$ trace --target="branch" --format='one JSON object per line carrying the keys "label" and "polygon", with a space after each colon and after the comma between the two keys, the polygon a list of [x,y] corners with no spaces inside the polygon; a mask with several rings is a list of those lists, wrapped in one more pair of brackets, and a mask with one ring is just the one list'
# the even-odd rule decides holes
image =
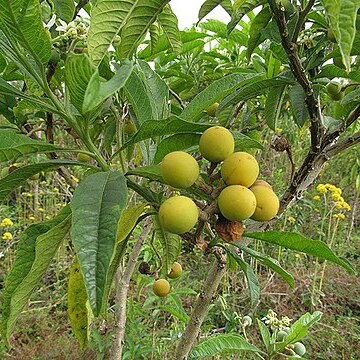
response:
{"label": "branch", "polygon": [[304,25],[306,18],[307,15],[310,11],[315,2],[315,0],[310,0],[306,6],[303,10],[299,12],[299,16],[292,38],[292,42],[295,43],[296,43],[300,32],[302,29]]}
{"label": "branch", "polygon": [[348,137],[325,149],[326,156],[329,158],[334,156],[343,151],[356,144],[360,142],[360,131],[359,131],[354,134]]}
{"label": "branch", "polygon": [[273,13],[273,16],[276,22],[280,33],[282,45],[289,59],[291,69],[296,79],[303,89],[305,93],[306,99],[305,99],[310,117],[311,127],[310,129],[311,133],[311,145],[314,152],[320,147],[320,142],[324,132],[324,127],[323,129],[321,110],[318,101],[315,96],[312,84],[306,75],[306,71],[301,62],[297,49],[297,45],[290,37],[288,26],[283,12],[278,6],[275,0],[268,0],[271,9]]}

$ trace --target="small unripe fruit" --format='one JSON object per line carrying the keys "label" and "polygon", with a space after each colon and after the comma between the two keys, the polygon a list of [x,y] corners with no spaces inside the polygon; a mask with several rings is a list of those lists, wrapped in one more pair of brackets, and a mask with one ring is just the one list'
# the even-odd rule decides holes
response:
{"label": "small unripe fruit", "polygon": [[170,273],[168,275],[169,278],[174,279],[179,277],[182,273],[182,267],[180,263],[176,262],[174,262],[171,267]]}
{"label": "small unripe fruit", "polygon": [[269,188],[272,189],[272,186],[267,182],[263,180],[256,180],[252,186],[252,187],[257,186],[264,186]]}
{"label": "small unripe fruit", "polygon": [[196,205],[190,198],[183,196],[173,196],[168,199],[160,206],[159,213],[159,218],[161,226],[167,231],[177,234],[182,234],[191,230],[195,225],[198,219],[199,211]]}
{"label": "small unripe fruit", "polygon": [[169,294],[170,290],[170,285],[168,281],[164,279],[159,279],[155,281],[153,285],[153,291],[155,294],[156,295],[160,297],[164,297]]}
{"label": "small unripe fruit", "polygon": [[239,185],[231,185],[222,190],[218,198],[218,206],[220,211],[225,218],[231,221],[235,221],[239,222],[246,219],[250,218],[253,214],[256,208],[256,199],[254,194],[247,188],[243,186]]}
{"label": "small unripe fruit", "polygon": [[285,327],[281,330],[284,331],[288,334],[289,334],[290,330],[290,328],[289,327]]}
{"label": "small unripe fruit", "polygon": [[341,91],[341,84],[335,81],[331,81],[326,85],[326,89],[329,95],[331,96],[339,94]]}
{"label": "small unripe fruit", "polygon": [[338,94],[330,95],[330,98],[335,101],[339,101],[343,99],[345,94],[344,93],[343,91],[339,92]]}
{"label": "small unripe fruit", "polygon": [[278,342],[279,340],[280,342],[284,340],[288,334],[288,333],[282,330],[283,331],[279,331],[276,336]]}
{"label": "small unripe fruit", "polygon": [[277,215],[279,209],[280,203],[278,198],[271,188],[265,186],[257,185],[250,188],[256,199],[256,209],[251,218],[257,221],[268,221]]}
{"label": "small unripe fruit", "polygon": [[123,132],[128,135],[131,135],[135,133],[136,132],[136,128],[134,122],[130,120],[131,121],[126,121],[123,126]]}
{"label": "small unripe fruit", "polygon": [[233,153],[235,144],[233,136],[229,130],[223,127],[219,126],[215,126],[206,130],[202,135],[200,139],[199,146],[200,152],[204,158],[210,161],[215,163],[223,161],[226,158]]}
{"label": "small unripe fruit", "polygon": [[300,342],[296,342],[293,349],[296,354],[300,356],[303,356],[306,352],[306,347]]}
{"label": "small unripe fruit", "polygon": [[216,102],[216,103],[213,104],[206,109],[206,112],[209,116],[214,117],[215,117],[217,109],[218,109],[219,105],[220,104]]}
{"label": "small unripe fruit", "polygon": [[256,180],[258,176],[259,172],[259,167],[257,161],[251,154],[244,152],[235,152],[226,158],[221,167],[221,175],[226,184],[231,185],[241,185],[247,187],[251,186]]}
{"label": "small unripe fruit", "polygon": [[83,162],[84,163],[89,162],[91,158],[90,157],[88,154],[80,153],[77,154],[77,159],[79,162]]}
{"label": "small unripe fruit", "polygon": [[248,316],[244,316],[242,320],[243,320],[243,324],[246,328],[246,326],[251,326],[252,324],[252,319],[251,317],[247,315]]}
{"label": "small unripe fruit", "polygon": [[197,179],[199,175],[199,167],[197,162],[192,156],[185,152],[181,151],[175,151],[166,155],[163,159],[161,165],[161,174],[165,182],[169,185],[175,188],[187,188],[193,185]]}

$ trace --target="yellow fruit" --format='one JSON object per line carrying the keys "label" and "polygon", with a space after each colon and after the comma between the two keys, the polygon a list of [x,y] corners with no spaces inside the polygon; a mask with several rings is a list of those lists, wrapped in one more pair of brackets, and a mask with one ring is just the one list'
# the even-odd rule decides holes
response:
{"label": "yellow fruit", "polygon": [[197,179],[199,175],[199,167],[197,161],[190,155],[185,152],[181,151],[175,151],[166,155],[163,159],[161,165],[161,174],[165,182],[169,185],[175,188],[187,188],[193,185]]}
{"label": "yellow fruit", "polygon": [[169,278],[174,279],[178,277],[182,274],[182,267],[180,263],[176,262],[174,262],[171,267],[170,273],[168,275]]}
{"label": "yellow fruit", "polygon": [[83,162],[84,163],[89,162],[91,158],[90,157],[88,154],[80,153],[77,154],[77,159],[79,162]]}
{"label": "yellow fruit", "polygon": [[230,131],[223,127],[219,126],[215,126],[206,130],[201,136],[199,144],[200,152],[203,156],[203,157],[212,162],[220,162],[233,153],[234,149],[234,139]]}
{"label": "yellow fruit", "polygon": [[221,170],[221,175],[226,184],[231,185],[242,185],[248,187],[252,185],[256,180],[258,176],[259,172],[259,167],[257,161],[251,154],[244,152],[235,152],[226,158],[222,165]]}
{"label": "yellow fruit", "polygon": [[170,285],[168,281],[164,279],[159,279],[155,281],[153,285],[153,291],[155,294],[156,295],[160,297],[164,297],[169,294],[170,290]]}
{"label": "yellow fruit", "polygon": [[241,221],[250,218],[253,214],[256,208],[256,199],[253,193],[247,188],[243,186],[239,185],[231,185],[222,190],[218,198],[218,206],[220,211],[225,218],[231,221]]}
{"label": "yellow fruit", "polygon": [[263,180],[256,180],[252,186],[252,187],[257,186],[264,186],[269,188],[272,189],[272,186],[267,182]]}
{"label": "yellow fruit", "polygon": [[256,209],[254,213],[251,218],[257,221],[269,221],[277,215],[279,209],[280,203],[278,198],[271,188],[264,186],[260,185],[256,185],[251,187],[250,189],[255,196],[256,200]]}
{"label": "yellow fruit", "polygon": [[192,229],[195,225],[198,219],[199,211],[196,205],[190,198],[183,196],[173,196],[168,199],[160,206],[159,213],[159,218],[161,226],[167,231],[177,234],[182,234]]}
{"label": "yellow fruit", "polygon": [[213,104],[206,109],[206,112],[209,116],[214,117],[215,117],[217,109],[219,106],[219,102],[218,104],[217,102]]}

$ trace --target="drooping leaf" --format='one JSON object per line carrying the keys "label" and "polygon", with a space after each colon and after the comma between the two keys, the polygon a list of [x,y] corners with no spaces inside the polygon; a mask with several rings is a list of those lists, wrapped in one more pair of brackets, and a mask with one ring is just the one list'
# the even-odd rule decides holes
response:
{"label": "drooping leaf", "polygon": [[56,169],[62,166],[77,166],[81,163],[74,161],[66,160],[62,160],[57,160],[47,161],[26,166],[17,169],[5,177],[0,179],[0,203],[4,201],[11,192],[16,188],[22,185],[27,179],[36,174],[42,171]]}
{"label": "drooping leaf", "polygon": [[209,337],[202,341],[196,346],[193,349],[189,355],[188,359],[192,360],[230,354],[240,354],[243,352],[248,352],[261,353],[261,350],[244,339],[241,335],[235,334],[216,334]]}
{"label": "drooping leaf", "polygon": [[2,304],[1,331],[6,340],[8,342],[16,320],[27,303],[29,298],[55,255],[58,248],[70,228],[71,222],[71,212],[68,205],[53,219],[43,223],[32,225],[21,234],[17,250],[16,258],[10,273],[6,278]]}
{"label": "drooping leaf", "polygon": [[201,6],[199,10],[198,17],[198,23],[214,9],[224,1],[222,0],[205,0],[205,1]]}
{"label": "drooping leaf", "polygon": [[154,215],[153,218],[154,230],[157,238],[161,244],[162,248],[162,254],[163,265],[161,271],[164,274],[168,274],[170,268],[173,263],[178,257],[180,253],[181,249],[181,240],[180,236],[165,231],[160,225],[159,219],[158,215]]}
{"label": "drooping leaf", "polygon": [[163,11],[159,14],[158,19],[161,26],[172,49],[176,54],[180,52],[182,48],[182,44],[181,40],[180,33],[178,26],[178,20],[176,16],[169,5],[166,5]]}
{"label": "drooping leaf", "polygon": [[39,0],[30,0],[26,1],[16,0],[0,0],[0,27],[4,33],[9,35],[25,48],[35,59],[44,64],[46,64],[50,58],[51,54],[51,44],[49,31],[44,26],[42,20],[40,4]]}
{"label": "drooping leaf", "polygon": [[90,306],[95,316],[97,316],[101,310],[107,276],[110,263],[115,249],[117,229],[117,225],[122,212],[126,205],[127,197],[127,189],[125,176],[118,172],[101,172],[90,175],[83,180],[76,189],[70,205],[72,210],[73,225],[71,231],[71,236],[79,261],[84,278],[85,285],[87,292]]}
{"label": "drooping leaf", "polygon": [[137,132],[128,142],[123,145],[121,149],[124,149],[131,145],[136,143],[150,138],[154,138],[159,136],[168,135],[179,133],[201,133],[212,125],[204,124],[192,123],[188,121],[185,121],[176,116],[172,116],[165,120],[149,120],[143,123],[139,130]]}
{"label": "drooping leaf", "polygon": [[235,150],[238,151],[244,151],[246,150],[255,148],[256,149],[263,149],[263,146],[257,141],[242,133],[237,131],[233,131],[232,133],[235,141]]}
{"label": "drooping leaf", "polygon": [[15,130],[9,129],[0,129],[0,163],[3,162],[13,160],[21,156],[33,153],[37,153],[44,152],[64,150],[60,147],[58,147],[52,144],[32,139],[22,134],[18,134]]}
{"label": "drooping leaf", "polygon": [[305,92],[300,84],[296,84],[290,88],[289,95],[292,107],[294,112],[296,124],[300,127],[304,125],[309,118],[309,114],[307,108],[305,100],[306,98]]}
{"label": "drooping leaf", "polygon": [[185,120],[191,121],[198,116],[207,108],[214,103],[218,102],[226,96],[234,92],[234,90],[243,86],[251,82],[255,81],[256,78],[261,78],[264,76],[254,73],[241,72],[228,75],[220,79],[215,81],[204,90],[197,95],[186,107],[181,114],[181,118]]}
{"label": "drooping leaf", "polygon": [[126,60],[121,63],[114,76],[109,80],[105,82],[101,81],[101,79],[98,70],[93,74],[87,86],[84,96],[82,107],[82,112],[86,113],[94,109],[98,106],[104,101],[124,86],[133,70],[133,63]]}
{"label": "drooping leaf", "polygon": [[360,101],[360,88],[356,88],[358,89],[355,89],[349,93],[342,99],[341,104],[344,105],[350,104],[351,102],[355,102],[359,103]]}
{"label": "drooping leaf", "polygon": [[160,182],[164,182],[164,181],[161,175],[160,166],[158,165],[152,165],[148,166],[138,167],[133,169],[129,169],[126,175],[132,175],[139,176],[150,179],[150,180]]}
{"label": "drooping leaf", "polygon": [[67,57],[65,69],[65,81],[67,89],[68,90],[71,102],[81,114],[83,110],[83,105],[86,92],[88,85],[96,71],[95,67],[91,63],[87,55],[85,54],[73,54]]}
{"label": "drooping leaf", "polygon": [[71,22],[74,16],[75,10],[75,4],[73,0],[53,0],[53,1],[55,8],[56,15],[61,19],[67,23]]}
{"label": "drooping leaf", "polygon": [[90,318],[88,315],[88,309],[86,304],[88,299],[87,298],[86,288],[85,287],[83,277],[77,257],[75,257],[71,266],[70,270],[70,274],[68,284],[67,300],[68,306],[68,314],[70,321],[72,330],[79,343],[81,348],[86,347],[88,343],[90,332],[89,334]]}
{"label": "drooping leaf", "polygon": [[140,40],[146,33],[151,24],[156,20],[157,15],[162,12],[163,7],[171,0],[135,0],[131,12],[127,15],[126,20],[120,31],[121,41],[118,51],[120,58],[125,58],[131,55],[136,49]]}
{"label": "drooping leaf", "polygon": [[265,38],[261,35],[261,30],[265,28],[269,22],[271,18],[271,13],[270,8],[267,6],[261,10],[251,22],[249,33],[249,37],[247,51],[247,57],[249,61],[253,52],[256,47],[263,42]]}
{"label": "drooping leaf", "polygon": [[329,247],[322,241],[309,239],[299,234],[291,232],[265,231],[267,232],[246,233],[244,236],[252,238],[274,244],[293,250],[317,257],[323,259],[330,261],[341,266],[352,273],[356,273],[356,272],[352,265],[346,260],[339,257],[335,255]]}
{"label": "drooping leaf", "polygon": [[271,344],[271,335],[269,330],[267,327],[261,320],[257,319],[257,322],[260,332],[263,342],[268,353],[270,352]]}
{"label": "drooping leaf", "polygon": [[265,115],[266,122],[270,129],[275,130],[278,118],[279,118],[284,95],[286,86],[278,86],[280,87],[271,88],[266,99],[264,115]]}

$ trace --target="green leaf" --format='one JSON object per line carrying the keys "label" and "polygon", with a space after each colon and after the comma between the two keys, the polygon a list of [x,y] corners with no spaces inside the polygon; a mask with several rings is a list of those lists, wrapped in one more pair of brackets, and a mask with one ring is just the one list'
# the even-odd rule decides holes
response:
{"label": "green leaf", "polygon": [[178,20],[176,16],[169,5],[165,5],[164,9],[158,16],[158,20],[174,53],[176,54],[181,53],[182,45],[179,28],[178,27]]}
{"label": "green leaf", "polygon": [[274,259],[267,255],[256,251],[237,243],[232,243],[232,244],[253,257],[257,259],[264,265],[270,268],[280,275],[293,289],[294,287],[294,279],[292,275],[280,266],[280,265],[276,259]]}
{"label": "green leaf", "polygon": [[67,23],[71,22],[74,16],[75,10],[75,4],[73,0],[53,0],[53,1],[55,8],[55,12],[58,18],[62,19],[63,20]]}
{"label": "green leaf", "polygon": [[333,32],[338,43],[346,70],[349,72],[351,67],[351,51],[356,33],[356,21],[357,13],[360,7],[360,2],[357,0],[321,0],[326,11],[326,16],[328,17],[330,28]]}
{"label": "green leaf", "polygon": [[183,151],[195,146],[198,146],[201,134],[193,133],[179,133],[168,137],[161,141],[157,147],[156,153],[154,159],[154,164],[160,163],[163,158],[169,153],[174,151],[178,151],[182,150]]}
{"label": "green leaf", "polygon": [[44,64],[46,64],[50,58],[51,54],[51,44],[49,31],[44,26],[42,20],[40,4],[39,0],[30,0],[26,1],[18,0],[0,0],[0,27],[7,36],[9,35],[25,48],[35,59]]}
{"label": "green leaf", "polygon": [[335,255],[327,245],[323,241],[309,239],[299,234],[291,232],[286,232],[268,231],[266,232],[246,233],[244,236],[252,238],[274,244],[293,250],[317,257],[323,259],[330,261],[341,266],[350,272],[355,273],[356,272],[352,265],[346,260],[339,257]]}
{"label": "green leaf", "polygon": [[275,130],[278,118],[279,118],[280,114],[286,87],[284,86],[280,86],[278,87],[272,88],[269,92],[266,99],[264,116],[265,115],[266,122],[270,129]]}
{"label": "green leaf", "polygon": [[296,123],[300,127],[304,125],[309,118],[309,114],[307,108],[305,100],[306,98],[305,92],[300,84],[296,84],[290,88],[289,95],[294,114],[295,119]]}
{"label": "green leaf", "polygon": [[11,270],[9,274],[6,278],[2,304],[1,330],[4,337],[8,342],[17,318],[23,309],[27,304],[29,299],[37,284],[53,259],[60,244],[70,229],[71,221],[71,212],[68,205],[52,220],[39,224],[32,225],[21,234],[19,243],[17,247],[16,258]]}
{"label": "green leaf", "polygon": [[180,236],[165,231],[160,225],[159,218],[157,214],[152,217],[156,239],[161,243],[162,249],[162,255],[163,265],[161,271],[164,274],[168,274],[169,270],[170,270],[171,266],[178,257],[180,253],[181,249],[181,240]]}
{"label": "green leaf", "polygon": [[177,133],[201,133],[213,125],[193,123],[183,120],[176,116],[172,116],[165,120],[149,120],[143,123],[135,135],[126,143],[122,146],[121,151],[129,146],[141,141],[152,138],[155,138],[159,136],[176,134]]}
{"label": "green leaf", "polygon": [[75,190],[73,198],[70,205],[72,210],[73,224],[71,231],[71,236],[80,264],[84,279],[90,305],[95,316],[98,316],[101,309],[106,281],[108,274],[109,265],[115,249],[117,230],[117,225],[122,212],[126,205],[127,197],[127,189],[125,176],[118,172],[100,172],[86,177]]}
{"label": "green leaf", "polygon": [[271,345],[271,335],[269,330],[267,327],[261,320],[257,319],[257,323],[260,331],[263,342],[267,351],[267,353],[270,353]]}
{"label": "green leaf", "polygon": [[77,166],[81,164],[78,162],[67,160],[53,160],[40,163],[30,165],[19,168],[11,173],[5,177],[0,179],[0,203],[4,201],[11,192],[16,188],[22,185],[27,179],[36,174],[42,171],[56,169],[62,166]]}
{"label": "green leaf", "polygon": [[246,277],[248,285],[250,292],[251,305],[256,306],[259,301],[260,297],[260,285],[256,275],[250,265],[243,260],[239,255],[228,247],[224,246],[220,246],[225,249],[228,254],[233,257],[243,271]]}
{"label": "green leaf", "polygon": [[219,101],[226,96],[234,92],[234,90],[240,87],[255,81],[256,78],[263,78],[263,76],[258,74],[252,73],[241,72],[237,73],[231,74],[220,79],[215,81],[204,90],[197,95],[186,107],[181,114],[182,119],[190,121],[200,115],[201,115],[204,110],[214,103]]}
{"label": "green leaf", "polygon": [[52,144],[37,140],[34,140],[22,134],[18,134],[15,130],[9,129],[0,129],[0,163],[3,162],[13,160],[21,156],[33,153],[36,153],[63,150],[65,150]]}
{"label": "green leaf", "polygon": [[199,10],[198,17],[198,23],[214,9],[223,2],[225,1],[223,0],[206,0],[201,6]]}
{"label": "green leaf", "polygon": [[241,335],[235,334],[215,334],[206,339],[202,341],[196,346],[193,349],[189,355],[188,359],[191,360],[229,354],[238,354],[244,352],[250,352],[261,353],[261,350],[244,339]]}
{"label": "green leaf", "polygon": [[344,97],[341,102],[341,105],[346,105],[352,103],[350,102],[355,102],[359,103],[360,101],[360,87],[358,88],[353,90]]}
{"label": "green leaf", "polygon": [[161,175],[160,166],[158,165],[149,165],[151,166],[136,167],[138,168],[130,169],[126,174],[127,176],[130,175],[140,176],[146,178],[147,178],[153,181],[161,182],[163,183],[164,181]]}
{"label": "green leaf", "polygon": [[247,57],[249,61],[253,52],[255,48],[265,40],[265,38],[260,31],[265,28],[271,19],[271,13],[270,8],[267,6],[261,10],[251,22],[250,27],[249,33],[249,37],[247,49]]}
{"label": "green leaf", "polygon": [[330,64],[324,66],[316,77],[317,79],[326,77],[331,79],[336,77],[347,78],[352,80],[356,82],[360,82],[360,72],[358,71],[353,71],[349,73],[346,72],[346,70],[341,69],[334,65]]}
{"label": "green leaf", "polygon": [[156,20],[157,15],[161,12],[163,8],[170,0],[135,0],[131,11],[127,15],[126,21],[123,25],[120,32],[121,39],[121,43],[118,49],[118,52],[121,58],[125,58],[132,55],[136,49],[139,42],[146,33],[151,24]]}
{"label": "green leaf", "polygon": [[85,54],[73,54],[67,57],[65,67],[65,81],[67,89],[68,90],[71,102],[80,113],[82,113],[84,100],[87,88],[96,71],[95,67],[91,63],[87,55]]}
{"label": "green leaf", "polygon": [[242,151],[254,148],[259,149],[263,149],[263,146],[257,141],[242,133],[237,131],[233,131],[232,133],[235,141],[235,150],[238,151]]}
{"label": "green leaf", "polygon": [[156,48],[159,38],[160,34],[160,30],[158,25],[155,23],[151,25],[149,29],[150,40],[151,48],[151,52],[153,52]]}
{"label": "green leaf", "polygon": [[90,321],[90,317],[88,313],[87,302],[87,295],[85,286],[79,263],[76,256],[71,266],[70,270],[70,274],[68,284],[67,303],[68,301],[68,314],[70,321],[72,330],[79,343],[81,348],[85,348],[88,344],[90,332],[89,331]]}
{"label": "green leaf", "polygon": [[101,104],[108,98],[124,86],[133,70],[133,62],[127,61],[123,61],[113,77],[109,80],[104,83],[101,78],[97,69],[94,74],[93,74],[87,86],[84,96],[82,108],[82,113],[86,113],[94,109]]}

